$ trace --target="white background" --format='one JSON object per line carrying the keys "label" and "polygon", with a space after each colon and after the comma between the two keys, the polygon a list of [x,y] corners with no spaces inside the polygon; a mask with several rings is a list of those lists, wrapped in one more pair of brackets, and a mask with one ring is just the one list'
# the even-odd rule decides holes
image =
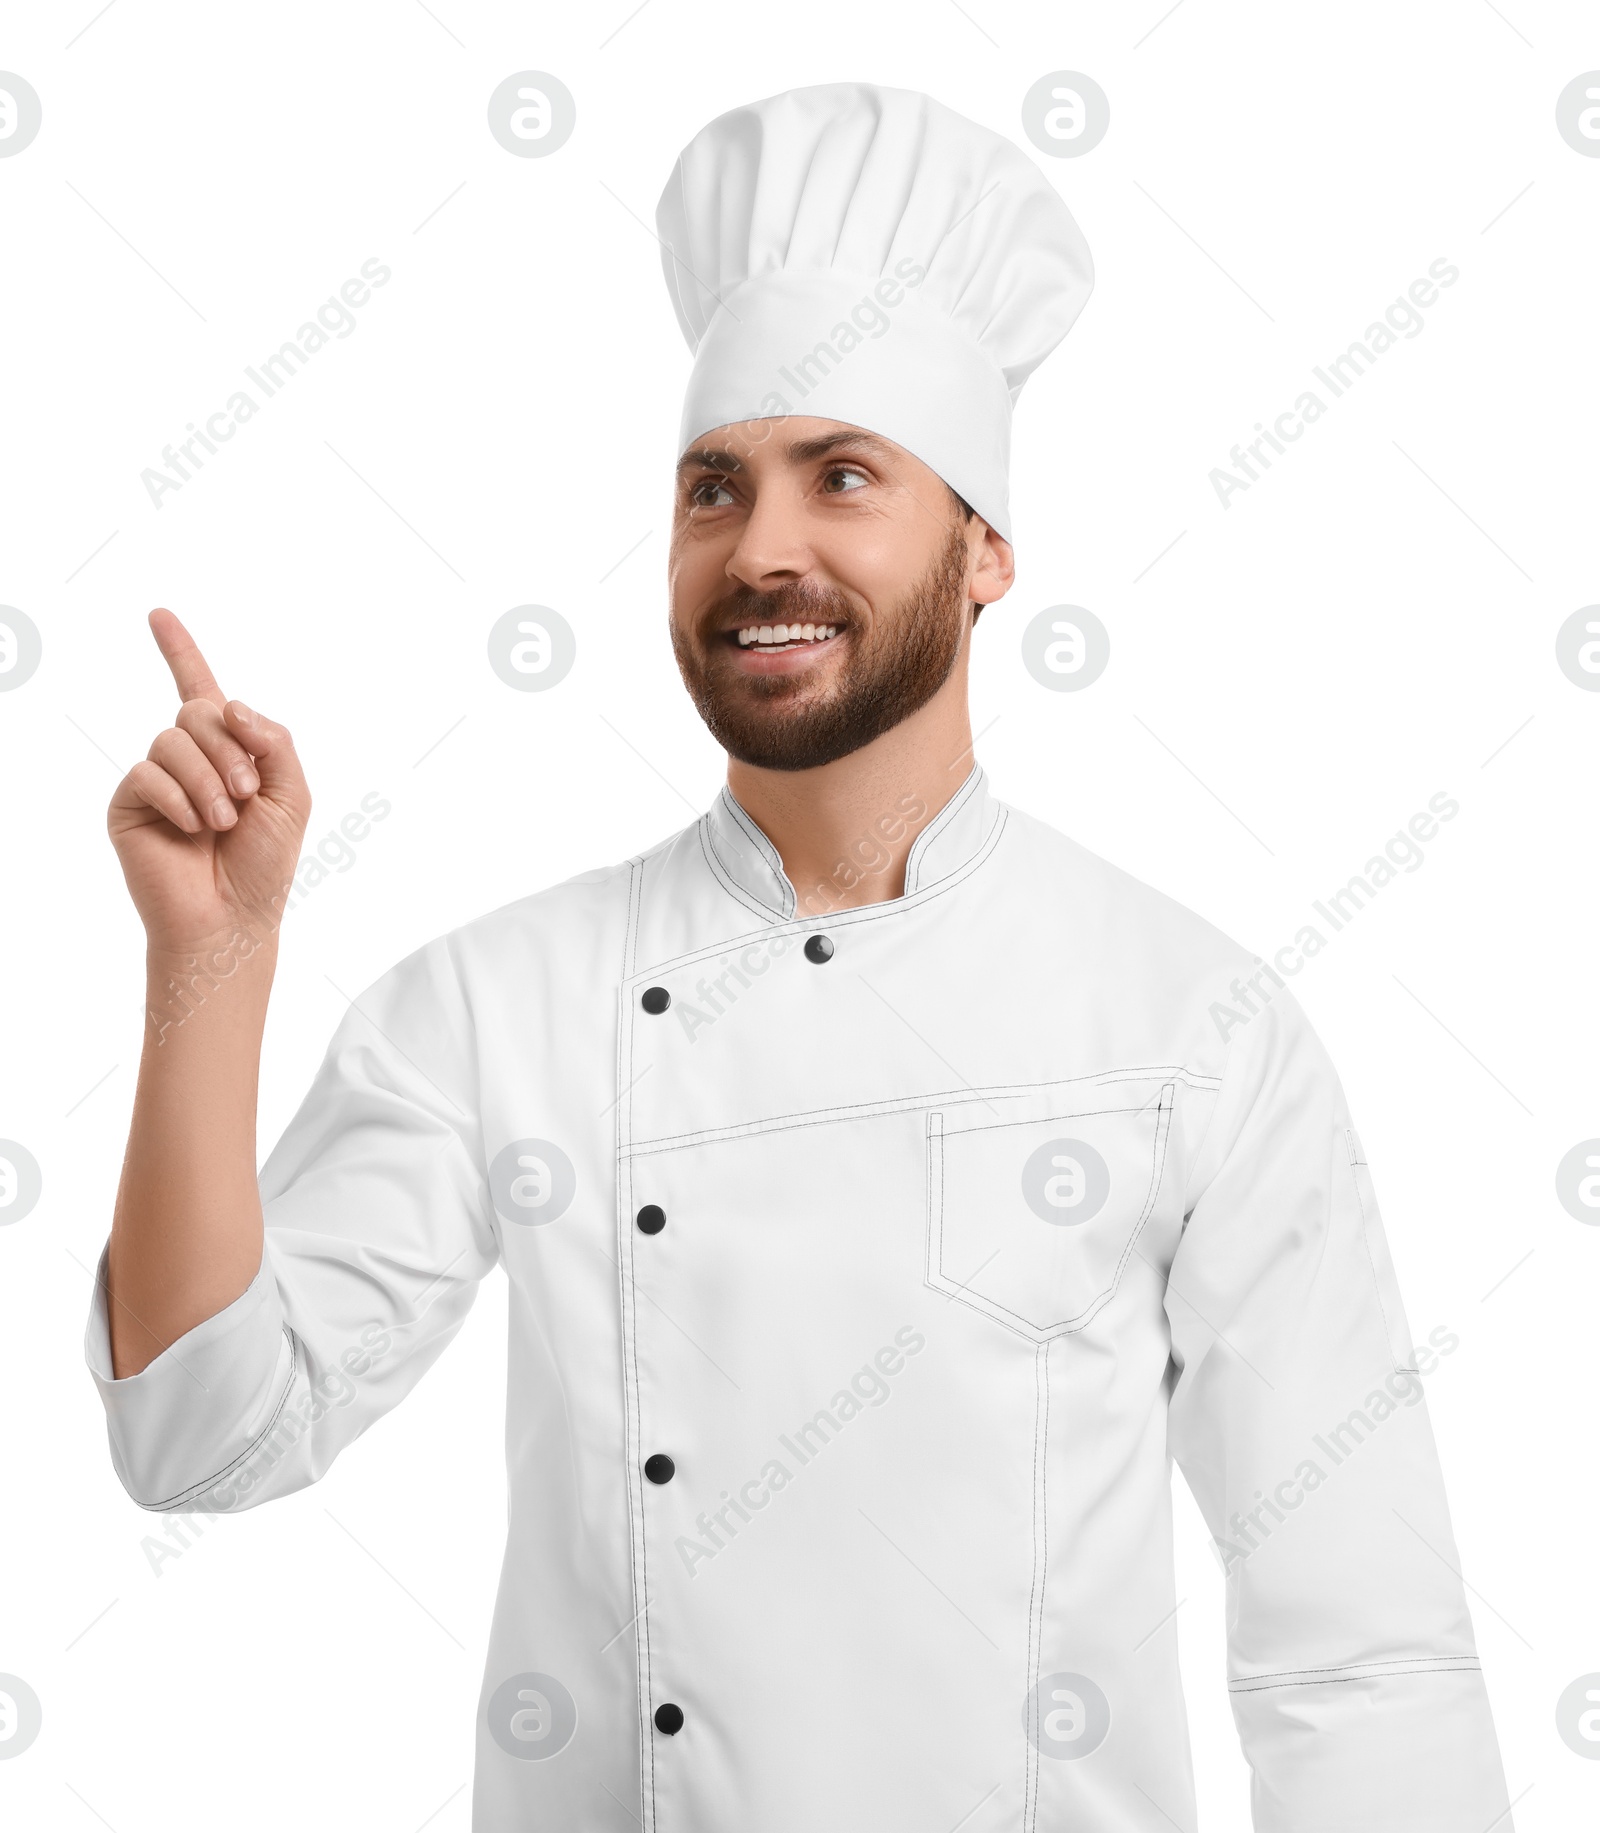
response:
{"label": "white background", "polygon": [[[1076,329],[1023,393],[1013,458],[1017,586],[977,632],[973,718],[995,790],[1270,953],[1440,790],[1462,811],[1294,983],[1341,1069],[1376,1178],[1416,1340],[1442,1325],[1461,1339],[1427,1384],[1519,1828],[1593,1824],[1600,1774],[1556,1736],[1556,1698],[1600,1662],[1594,1559],[1594,1317],[1600,1238],[1556,1201],[1557,1161],[1599,1130],[1593,785],[1600,703],[1557,669],[1556,629],[1594,600],[1600,169],[1555,132],[1556,95],[1600,59],[1593,8],[1547,0],[1139,5],[877,0],[840,8],[542,7],[455,0],[245,7],[86,1],[9,10],[0,58],[43,97],[41,135],[0,170],[2,600],[40,626],[43,666],[0,704],[4,885],[0,1128],[43,1165],[43,1200],[0,1238],[0,1663],[43,1699],[39,1742],[0,1771],[0,1818],[19,1829],[467,1827],[475,1697],[503,1540],[504,1284],[492,1280],[444,1363],[314,1489],[214,1526],[156,1573],[145,1541],[163,1526],[123,1496],[80,1348],[92,1268],[108,1226],[141,1037],[141,938],[102,828],[108,794],[175,708],[144,614],[165,603],[195,630],[225,687],[293,728],[316,794],[311,844],[375,790],[393,810],[289,919],[265,1051],[262,1156],[298,1103],[345,1000],[425,939],[531,890],[654,844],[712,798],[722,763],[677,682],[663,625],[668,470],[686,364],[648,224],[677,150],[714,113],[781,88],[853,77],[922,89],[1028,146],[1085,228],[1098,286]],[[1180,1484],[1179,1633],[1206,1829],[1247,1828],[1247,1786],[1223,1689],[1222,1578]],[[372,256],[394,278],[193,480],[154,509],[139,477]],[[1442,256],[1461,277],[1258,483],[1222,508],[1207,477]],[[516,694],[486,664],[489,624],[528,601],[559,608],[578,632],[578,665],[556,692]],[[1050,159],[1027,145],[1018,110],[1035,79],[1062,68],[1091,73],[1111,97],[1111,131],[1084,157]],[[1060,602],[1090,607],[1111,630],[1111,667],[1085,692],[1046,692],[1019,659],[1027,618]],[[551,158],[515,159],[486,130],[489,92],[528,68],[558,74],[577,97],[578,130]],[[992,972],[1027,975],[998,935]]]}

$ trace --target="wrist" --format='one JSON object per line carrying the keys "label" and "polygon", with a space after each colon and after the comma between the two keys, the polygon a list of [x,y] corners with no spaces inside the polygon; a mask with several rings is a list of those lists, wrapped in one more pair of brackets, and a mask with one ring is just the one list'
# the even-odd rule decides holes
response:
{"label": "wrist", "polygon": [[236,924],[194,941],[147,940],[146,961],[148,977],[180,977],[200,973],[229,979],[244,968],[265,966],[276,960],[277,928],[242,918]]}
{"label": "wrist", "polygon": [[148,1029],[157,1043],[167,1040],[203,1010],[227,1009],[237,1018],[263,1019],[276,966],[277,934],[255,925],[242,925],[189,946],[150,944],[146,954],[146,1005]]}

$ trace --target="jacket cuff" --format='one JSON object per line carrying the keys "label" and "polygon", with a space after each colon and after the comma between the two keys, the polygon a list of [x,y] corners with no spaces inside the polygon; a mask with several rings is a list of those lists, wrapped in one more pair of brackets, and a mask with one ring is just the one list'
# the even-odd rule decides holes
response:
{"label": "jacket cuff", "polygon": [[1476,1656],[1421,1656],[1231,1680],[1234,1715],[1253,1774],[1253,1820],[1260,1833],[1511,1833],[1509,1805],[1490,1712]]}
{"label": "jacket cuff", "polygon": [[239,1298],[180,1337],[137,1373],[117,1380],[112,1371],[107,1293],[108,1242],[99,1259],[84,1342],[85,1358],[105,1408],[113,1465],[128,1494],[142,1507],[156,1511],[208,1504],[199,1497],[253,1451],[271,1429],[292,1385],[296,1355],[295,1340],[286,1327],[280,1295],[265,1246],[256,1276]]}

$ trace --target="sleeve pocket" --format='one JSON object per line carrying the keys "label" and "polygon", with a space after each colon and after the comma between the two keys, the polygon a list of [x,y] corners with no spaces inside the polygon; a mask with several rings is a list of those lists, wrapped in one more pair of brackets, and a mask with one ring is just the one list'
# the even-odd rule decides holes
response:
{"label": "sleeve pocket", "polygon": [[1369,1165],[1354,1127],[1345,1127],[1344,1140],[1350,1173],[1355,1187],[1367,1259],[1371,1269],[1376,1298],[1383,1321],[1393,1367],[1400,1372],[1418,1373],[1418,1368],[1396,1274],[1384,1230]]}

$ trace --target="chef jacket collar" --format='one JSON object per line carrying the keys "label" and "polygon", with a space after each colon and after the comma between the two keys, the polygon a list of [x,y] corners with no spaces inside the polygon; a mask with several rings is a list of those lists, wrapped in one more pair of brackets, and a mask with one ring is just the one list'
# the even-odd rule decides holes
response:
{"label": "chef jacket collar", "polygon": [[[802,909],[775,847],[726,786],[702,820],[702,835],[710,855],[735,890],[762,911],[784,921],[799,915],[828,916],[831,909]],[[975,763],[959,789],[915,840],[906,863],[905,896],[927,890],[967,866],[985,845],[1002,811],[989,792],[983,769]],[[903,817],[892,813],[885,818],[891,823]],[[875,839],[870,833],[862,838],[870,844]]]}

